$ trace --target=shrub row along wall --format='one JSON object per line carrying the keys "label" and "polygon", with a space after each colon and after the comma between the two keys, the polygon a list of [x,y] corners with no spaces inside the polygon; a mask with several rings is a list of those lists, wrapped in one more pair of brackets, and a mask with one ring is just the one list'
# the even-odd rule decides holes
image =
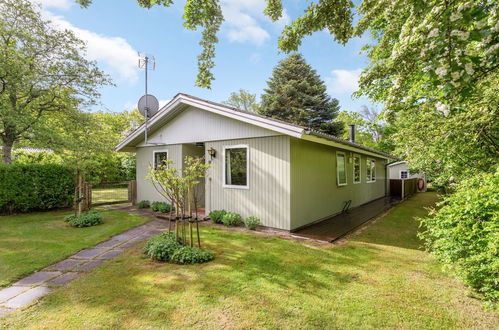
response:
{"label": "shrub row along wall", "polygon": [[24,212],[40,210],[47,210],[55,208],[71,206],[74,194],[74,182],[72,173],[64,165],[48,164],[12,164],[8,165],[0,164],[0,213],[7,214],[17,212]]}

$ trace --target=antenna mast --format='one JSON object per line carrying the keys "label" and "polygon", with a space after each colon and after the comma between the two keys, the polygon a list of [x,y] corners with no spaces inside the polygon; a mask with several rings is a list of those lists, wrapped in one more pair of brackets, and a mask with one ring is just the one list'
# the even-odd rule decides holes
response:
{"label": "antenna mast", "polygon": [[159,105],[157,99],[153,96],[148,94],[148,69],[155,70],[155,60],[154,56],[144,53],[138,52],[138,67],[145,69],[145,94],[139,101],[139,110],[145,118],[145,144],[148,145],[148,119],[154,115],[158,110]]}

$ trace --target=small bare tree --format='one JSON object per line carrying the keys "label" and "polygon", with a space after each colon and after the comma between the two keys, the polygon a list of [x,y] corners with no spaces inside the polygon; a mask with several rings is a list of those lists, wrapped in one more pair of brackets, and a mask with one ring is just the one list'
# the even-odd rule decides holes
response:
{"label": "small bare tree", "polygon": [[[186,245],[187,241],[186,226],[186,220],[188,220],[189,228],[189,244],[193,247],[193,230],[192,226],[193,220],[193,208],[197,208],[197,200],[196,187],[201,181],[210,165],[205,163],[204,158],[196,158],[187,156],[184,161],[185,166],[182,171],[174,168],[172,160],[165,160],[155,168],[149,166],[149,173],[147,177],[152,183],[156,190],[168,201],[175,207],[175,230],[177,240],[181,235],[183,244]],[[197,215],[196,218],[196,227],[198,246],[200,247],[199,227],[197,223]],[[169,230],[171,230],[171,216],[170,221]],[[178,227],[180,222],[182,227]]]}

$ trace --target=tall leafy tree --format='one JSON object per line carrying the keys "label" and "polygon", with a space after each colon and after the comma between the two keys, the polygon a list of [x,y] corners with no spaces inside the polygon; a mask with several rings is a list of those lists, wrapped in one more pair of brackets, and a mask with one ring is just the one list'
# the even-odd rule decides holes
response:
{"label": "tall leafy tree", "polygon": [[267,82],[268,86],[264,91],[260,112],[258,113],[274,118],[300,125],[309,127],[328,134],[336,135],[340,135],[343,125],[334,121],[339,110],[339,103],[337,99],[332,98],[327,94],[325,84],[317,73],[305,60],[301,54],[295,53],[281,61],[274,69],[272,76]]}
{"label": "tall leafy tree", "polygon": [[14,143],[27,139],[35,139],[44,134],[51,134],[44,128],[52,115],[57,112],[67,112],[75,108],[94,103],[99,96],[97,86],[110,83],[108,79],[97,67],[95,63],[84,59],[85,45],[70,31],[57,30],[49,22],[42,19],[39,12],[29,0],[2,0],[0,5],[0,141],[3,146],[3,163],[11,163],[11,151]]}
{"label": "tall leafy tree", "polygon": [[256,94],[252,94],[244,89],[241,89],[237,92],[232,92],[230,96],[227,100],[222,102],[223,103],[234,107],[243,110],[253,112],[258,112],[260,106],[256,99]]}

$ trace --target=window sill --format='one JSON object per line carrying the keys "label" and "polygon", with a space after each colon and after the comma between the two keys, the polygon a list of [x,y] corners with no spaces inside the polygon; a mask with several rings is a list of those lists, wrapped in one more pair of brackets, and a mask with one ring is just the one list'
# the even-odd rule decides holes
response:
{"label": "window sill", "polygon": [[232,189],[238,189],[245,190],[249,190],[249,186],[245,186],[229,185],[223,185],[223,188]]}

